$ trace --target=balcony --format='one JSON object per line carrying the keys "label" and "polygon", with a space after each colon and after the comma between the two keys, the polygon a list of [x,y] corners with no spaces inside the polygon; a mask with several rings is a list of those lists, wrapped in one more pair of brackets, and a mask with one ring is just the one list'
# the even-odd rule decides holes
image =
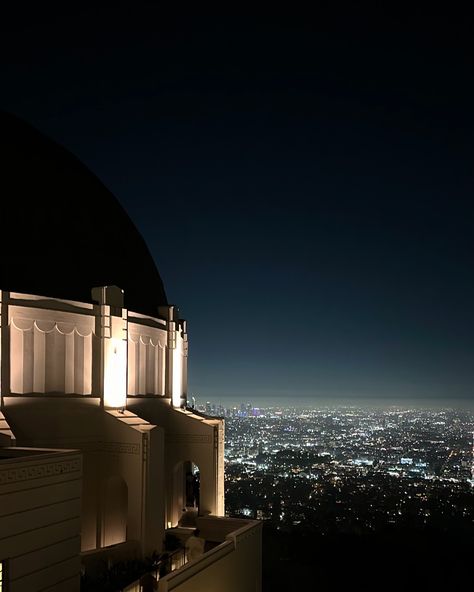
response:
{"label": "balcony", "polygon": [[[182,542],[182,548],[171,554],[171,572],[160,578],[157,570],[153,575],[157,580],[157,592],[167,592],[172,590],[179,592],[259,592],[261,588],[261,549],[262,525],[259,521],[206,516],[196,518],[196,524],[200,531],[200,536],[206,540],[205,553],[200,557],[192,561],[186,561],[184,549],[185,540],[193,533],[193,528],[180,527],[168,529],[167,533],[175,535]],[[124,589],[124,592],[142,592],[138,581]]]}

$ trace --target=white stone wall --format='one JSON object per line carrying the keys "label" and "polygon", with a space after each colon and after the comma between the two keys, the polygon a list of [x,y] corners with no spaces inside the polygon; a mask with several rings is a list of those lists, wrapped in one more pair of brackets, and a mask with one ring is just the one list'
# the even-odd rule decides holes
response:
{"label": "white stone wall", "polygon": [[126,395],[171,397],[174,407],[180,407],[186,402],[187,382],[187,337],[185,321],[174,320],[174,307],[168,307],[164,313],[167,319],[154,318],[120,309],[122,313],[116,316],[118,308],[106,304],[94,305],[77,302],[48,299],[33,295],[2,292],[2,306],[7,313],[1,317],[5,325],[2,329],[2,395],[57,394],[102,396],[107,407],[124,407]]}
{"label": "white stone wall", "polygon": [[166,362],[167,332],[163,329],[145,326],[137,323],[129,322],[128,327],[128,395],[165,395],[165,372]]}
{"label": "white stone wall", "polygon": [[9,307],[10,349],[10,389],[13,394],[39,393],[92,394],[92,381],[93,341],[97,339],[94,333],[94,316],[51,310],[43,308],[23,307],[14,305]]}
{"label": "white stone wall", "polygon": [[6,564],[7,591],[12,592],[32,592],[45,589],[57,592],[74,592],[80,589],[80,524],[82,471],[81,456],[76,452],[61,452],[53,453],[49,453],[0,460],[0,558]]}
{"label": "white stone wall", "polygon": [[167,400],[159,399],[130,397],[127,401],[127,408],[154,425],[163,426],[165,433],[166,508],[166,526],[176,526],[182,514],[183,504],[183,462],[191,461],[200,469],[200,512],[223,516],[224,510],[224,463],[223,420],[212,418],[207,419],[180,409],[174,409]]}

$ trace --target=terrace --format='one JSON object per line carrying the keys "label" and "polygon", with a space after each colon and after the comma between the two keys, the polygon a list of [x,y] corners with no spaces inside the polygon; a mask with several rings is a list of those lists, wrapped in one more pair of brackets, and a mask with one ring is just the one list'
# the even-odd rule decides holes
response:
{"label": "terrace", "polygon": [[[158,582],[157,592],[167,592],[173,590],[177,592],[198,592],[202,590],[208,592],[234,592],[245,590],[258,590],[261,586],[261,522],[253,520],[233,519],[210,516],[196,518],[196,525],[206,542],[205,553],[200,557],[192,561],[187,561],[184,547],[186,539],[191,535],[194,529],[190,527],[180,527],[168,529],[167,533],[175,536],[182,545],[170,553],[171,572],[164,576],[159,576],[160,562],[151,574]],[[138,580],[125,588],[123,592],[140,592],[142,588]]]}

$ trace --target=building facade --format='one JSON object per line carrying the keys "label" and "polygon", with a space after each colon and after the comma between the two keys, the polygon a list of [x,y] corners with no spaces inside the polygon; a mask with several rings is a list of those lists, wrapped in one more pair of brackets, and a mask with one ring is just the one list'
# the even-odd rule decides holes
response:
{"label": "building facade", "polygon": [[0,448],[0,557],[2,561],[0,591],[53,589],[66,591],[76,589],[81,565],[80,546],[81,518],[82,460],[79,451],[30,449],[15,447]]}
{"label": "building facade", "polygon": [[[188,339],[187,328],[176,307],[168,304],[160,277],[143,240],[116,200],[73,156],[22,122],[2,114],[2,155],[10,206],[7,225],[3,218],[0,236],[0,329],[1,391],[0,445],[36,449],[73,450],[81,452],[80,546],[83,568],[97,556],[111,560],[146,556],[162,550],[166,532],[179,524],[185,510],[216,520],[224,515],[224,421],[206,417],[186,408]],[[12,554],[1,546],[2,578],[10,578],[8,591],[78,589],[79,577],[76,563],[66,589],[62,583],[31,587],[31,582],[10,568]],[[19,530],[28,519],[26,511],[14,518]],[[191,479],[198,482],[198,491],[188,488]],[[5,528],[0,517],[0,539]],[[258,589],[258,573],[252,589]]]}

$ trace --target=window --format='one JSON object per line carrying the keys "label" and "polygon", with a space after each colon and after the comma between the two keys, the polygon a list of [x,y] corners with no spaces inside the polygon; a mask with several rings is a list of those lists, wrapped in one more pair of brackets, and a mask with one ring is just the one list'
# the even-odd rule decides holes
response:
{"label": "window", "polygon": [[4,583],[4,562],[0,561],[0,592],[5,592]]}

